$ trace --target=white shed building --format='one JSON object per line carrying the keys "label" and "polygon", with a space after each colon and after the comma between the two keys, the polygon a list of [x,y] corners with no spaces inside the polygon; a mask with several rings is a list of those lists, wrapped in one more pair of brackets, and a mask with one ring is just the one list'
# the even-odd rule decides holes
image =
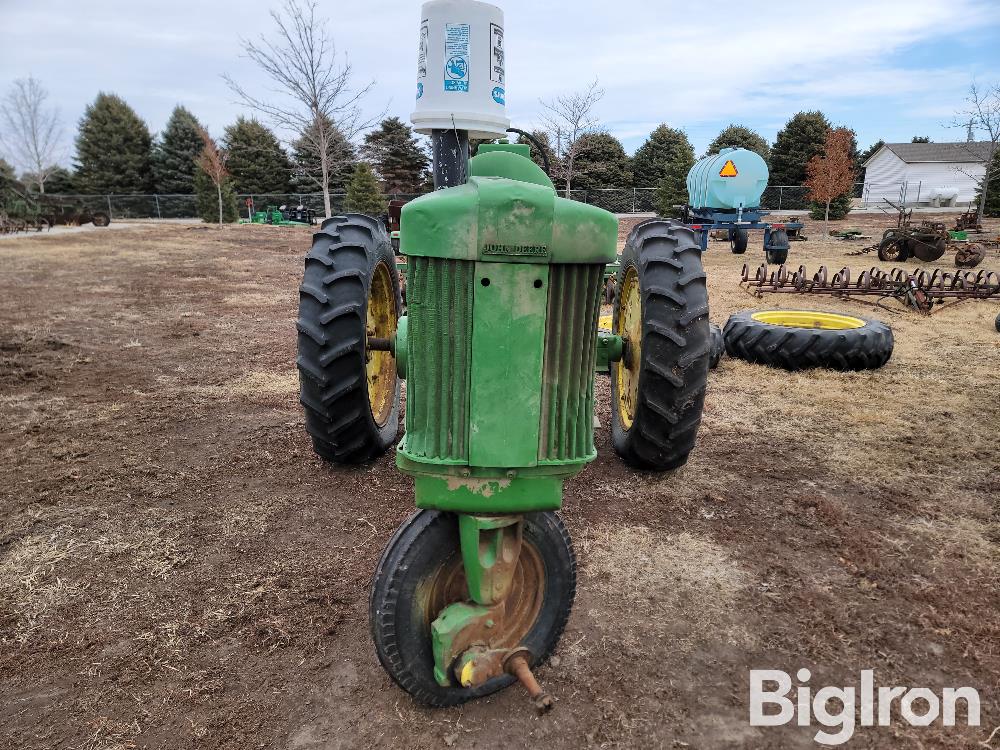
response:
{"label": "white shed building", "polygon": [[897,143],[883,144],[864,164],[866,170],[862,199],[865,204],[876,204],[885,199],[898,203],[902,201],[909,205],[950,205],[969,204],[974,200],[978,185],[985,173],[985,162],[990,144],[986,142],[961,142],[957,143]]}

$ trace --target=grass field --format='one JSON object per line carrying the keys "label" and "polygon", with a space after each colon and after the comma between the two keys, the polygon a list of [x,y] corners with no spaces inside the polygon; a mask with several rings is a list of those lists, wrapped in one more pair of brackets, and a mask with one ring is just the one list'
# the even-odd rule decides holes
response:
{"label": "grass field", "polygon": [[[1000,302],[962,302],[924,317],[896,305],[782,296],[756,300],[737,285],[741,264],[763,261],[755,240],[743,258],[714,242],[705,257],[714,322],[747,307],[798,306],[877,316],[894,327],[896,346],[891,362],[878,372],[788,374],[725,358],[711,376],[699,442],[687,467],[669,476],[636,473],[622,464],[610,448],[608,380],[598,379],[598,459],[567,486],[564,514],[581,562],[576,606],[556,656],[538,675],[558,701],[555,713],[537,720],[518,688],[453,711],[418,708],[380,669],[367,632],[367,588],[378,555],[394,529],[412,510],[411,484],[387,455],[365,468],[328,467],[315,457],[303,430],[294,364],[297,286],[310,233],[295,228],[146,225],[113,231],[9,239],[0,248],[0,745],[21,748],[632,747],[812,747],[815,727],[750,728],[747,718],[749,669],[811,669],[813,685],[857,685],[859,670],[873,668],[879,685],[975,686],[983,699],[982,727],[859,729],[850,747],[978,748],[1000,722],[1000,338],[993,324]],[[861,270],[878,259],[845,255],[860,246],[824,238],[822,223],[807,226],[808,242],[793,243],[789,263]],[[880,235],[884,216],[836,222]],[[992,249],[982,267],[1000,270],[1000,254]]]}

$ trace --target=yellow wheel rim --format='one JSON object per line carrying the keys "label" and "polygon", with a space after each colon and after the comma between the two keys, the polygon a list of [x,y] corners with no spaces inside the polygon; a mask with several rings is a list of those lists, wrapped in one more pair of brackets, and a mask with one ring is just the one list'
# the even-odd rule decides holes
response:
{"label": "yellow wheel rim", "polygon": [[865,321],[855,317],[833,313],[803,310],[776,310],[753,313],[751,317],[755,321],[771,325],[798,328],[832,330],[844,330],[860,328],[865,325]]}
{"label": "yellow wheel rim", "polygon": [[617,366],[618,413],[623,427],[627,430],[631,428],[634,418],[637,401],[639,373],[641,358],[642,316],[638,274],[635,267],[628,267],[621,287],[619,308],[617,312],[616,331],[627,343],[628,361],[620,361]]}
{"label": "yellow wheel rim", "polygon": [[[374,270],[367,302],[367,338],[379,338],[390,339],[396,332],[397,321],[394,291],[388,266],[383,262],[379,262]],[[383,426],[388,419],[392,409],[396,387],[396,371],[394,359],[390,352],[382,351],[371,351],[366,349],[366,369],[369,403],[373,419],[378,426]]]}

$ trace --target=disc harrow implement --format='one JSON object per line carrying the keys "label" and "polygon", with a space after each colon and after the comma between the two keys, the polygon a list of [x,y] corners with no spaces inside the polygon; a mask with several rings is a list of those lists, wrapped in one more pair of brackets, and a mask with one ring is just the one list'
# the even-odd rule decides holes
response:
{"label": "disc harrow implement", "polygon": [[741,284],[757,297],[767,293],[814,294],[845,297],[870,296],[881,298],[894,298],[915,309],[927,312],[935,305],[950,299],[1000,299],[1000,274],[989,270],[963,271],[927,270],[916,267],[912,272],[897,268],[886,270],[876,267],[861,271],[857,278],[848,266],[831,275],[825,265],[811,276],[803,265],[793,271],[783,264],[773,271],[765,264],[761,264],[754,273],[746,263],[742,271]]}

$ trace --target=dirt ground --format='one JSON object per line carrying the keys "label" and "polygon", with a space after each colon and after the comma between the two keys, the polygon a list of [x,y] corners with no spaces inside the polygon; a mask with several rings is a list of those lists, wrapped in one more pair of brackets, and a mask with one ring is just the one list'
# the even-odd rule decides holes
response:
{"label": "dirt ground", "polygon": [[[874,669],[877,685],[976,687],[982,698],[982,727],[858,728],[849,747],[979,748],[1000,721],[1000,338],[994,327],[997,302],[964,302],[927,316],[850,301],[750,296],[737,285],[741,264],[762,262],[758,235],[743,258],[714,242],[705,256],[714,322],[746,307],[801,306],[877,316],[893,326],[897,346],[889,364],[879,372],[787,374],[725,358],[711,377],[699,443],[686,468],[667,476],[637,473],[623,465],[610,448],[608,378],[599,378],[599,458],[567,486],[564,513],[581,566],[576,605],[556,657],[538,675],[559,702],[553,714],[537,719],[518,688],[457,710],[424,710],[391,683],[378,664],[367,632],[367,588],[379,551],[412,509],[411,484],[387,457],[358,469],[331,467],[314,458],[302,426],[294,364],[297,285],[310,234],[296,229],[149,225],[116,231],[11,239],[0,248],[0,746],[13,748],[168,748],[537,747],[812,748],[815,727],[750,728],[748,721],[749,669],[812,670],[811,686],[859,684],[859,670]],[[878,260],[844,254],[862,245],[824,239],[821,224],[809,224],[809,242],[793,244],[789,263],[861,270]],[[833,225],[881,232],[885,217],[853,217]],[[1000,254],[993,250],[982,267],[1000,270]]]}

